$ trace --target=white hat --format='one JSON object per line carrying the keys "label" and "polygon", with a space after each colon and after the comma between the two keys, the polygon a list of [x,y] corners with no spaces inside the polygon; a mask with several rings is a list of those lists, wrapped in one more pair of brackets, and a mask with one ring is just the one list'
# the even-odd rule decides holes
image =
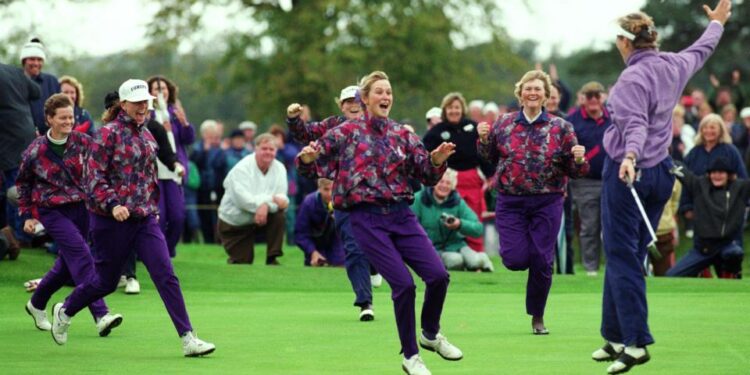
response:
{"label": "white hat", "polygon": [[133,79],[129,79],[120,86],[118,91],[121,102],[138,102],[156,99],[149,92],[148,84],[142,80]]}
{"label": "white hat", "polygon": [[43,59],[41,60],[46,60],[46,54],[44,50],[44,46],[38,42],[29,42],[24,45],[21,49],[20,56],[20,60],[23,62],[24,59],[32,57],[37,57]]}
{"label": "white hat", "polygon": [[348,86],[342,90],[338,99],[339,103],[343,102],[345,100],[355,98],[358,91],[358,86]]}
{"label": "white hat", "polygon": [[489,102],[485,104],[482,110],[483,115],[484,114],[486,114],[489,112],[499,113],[499,108],[497,104],[493,102]]}
{"label": "white hat", "polygon": [[485,105],[484,101],[480,100],[472,100],[469,104],[469,109],[475,109],[473,108],[479,109],[481,110],[484,106]]}
{"label": "white hat", "polygon": [[742,109],[740,113],[740,118],[745,118],[750,117],[750,107],[746,107]]}
{"label": "white hat", "polygon": [[442,113],[442,111],[440,108],[436,107],[431,107],[426,113],[426,119],[428,119],[428,120],[433,117],[441,117]]}
{"label": "white hat", "polygon": [[257,130],[257,126],[254,122],[250,121],[243,121],[243,122],[239,124],[238,129],[241,130],[246,130],[248,129]]}

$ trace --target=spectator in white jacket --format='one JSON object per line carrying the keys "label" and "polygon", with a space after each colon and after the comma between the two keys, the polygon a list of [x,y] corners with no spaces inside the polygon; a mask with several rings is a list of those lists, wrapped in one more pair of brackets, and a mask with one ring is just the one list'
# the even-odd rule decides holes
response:
{"label": "spectator in white jacket", "polygon": [[290,202],[287,193],[288,185],[286,169],[282,163],[275,159],[277,148],[274,135],[266,133],[255,137],[255,152],[242,159],[228,174],[223,183],[225,191],[218,210],[219,223],[218,228],[230,264],[253,263],[254,257],[254,241],[257,233],[263,233],[267,241],[266,265],[278,265],[277,257],[283,256],[282,247],[285,228],[285,210]]}

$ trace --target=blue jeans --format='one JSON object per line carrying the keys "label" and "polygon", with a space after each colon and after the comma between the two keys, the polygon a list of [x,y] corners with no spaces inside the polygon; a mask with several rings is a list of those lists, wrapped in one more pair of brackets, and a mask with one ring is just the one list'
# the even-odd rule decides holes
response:
{"label": "blue jeans", "polygon": [[343,245],[345,253],[345,267],[354,292],[356,297],[353,305],[362,307],[372,303],[372,289],[370,279],[370,264],[363,251],[357,244],[352,234],[351,224],[349,218],[349,212],[337,210],[334,211],[335,224]]}
{"label": "blue jeans", "polygon": [[671,268],[667,271],[666,276],[671,277],[695,277],[706,268],[718,262],[722,263],[722,270],[736,274],[741,270],[744,254],[743,250],[736,241],[734,241],[712,252],[704,252],[694,247],[679,260],[676,265]]}

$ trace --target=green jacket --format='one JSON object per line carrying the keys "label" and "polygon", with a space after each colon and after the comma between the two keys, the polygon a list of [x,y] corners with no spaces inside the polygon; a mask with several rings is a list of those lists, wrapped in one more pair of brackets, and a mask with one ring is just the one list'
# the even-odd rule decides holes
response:
{"label": "green jacket", "polygon": [[[433,187],[428,187],[416,194],[414,202],[411,207],[437,251],[457,252],[466,245],[465,236],[474,237],[481,237],[483,233],[483,226],[476,215],[454,189],[443,203],[438,205],[433,196]],[[458,230],[449,230],[443,224],[440,218],[442,213],[446,213],[461,219],[461,225]]]}

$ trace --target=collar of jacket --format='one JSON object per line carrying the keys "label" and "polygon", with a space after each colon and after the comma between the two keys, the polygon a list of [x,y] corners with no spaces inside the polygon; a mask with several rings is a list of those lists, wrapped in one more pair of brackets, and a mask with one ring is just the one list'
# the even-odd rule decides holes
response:
{"label": "collar of jacket", "polygon": [[148,120],[142,124],[137,124],[133,118],[126,114],[125,110],[121,110],[116,119],[118,122],[126,126],[134,128],[136,130],[140,131],[148,121]]}
{"label": "collar of jacket", "polygon": [[650,48],[645,48],[643,49],[638,49],[633,52],[628,58],[626,62],[626,66],[631,66],[637,63],[641,60],[650,56],[654,56],[654,55],[658,54],[658,50]]}
{"label": "collar of jacket", "polygon": [[543,108],[541,114],[530,124],[528,122],[523,112],[523,106],[517,113],[516,117],[514,122],[523,124],[524,125],[531,125],[536,124],[549,122],[550,120],[547,110]]}
{"label": "collar of jacket", "polygon": [[437,204],[434,198],[434,187],[426,187],[424,193],[422,196],[422,202],[425,206],[430,207],[434,205],[443,207],[450,208],[457,206],[460,202],[460,198],[458,193],[453,189],[446,199],[442,204]]}

